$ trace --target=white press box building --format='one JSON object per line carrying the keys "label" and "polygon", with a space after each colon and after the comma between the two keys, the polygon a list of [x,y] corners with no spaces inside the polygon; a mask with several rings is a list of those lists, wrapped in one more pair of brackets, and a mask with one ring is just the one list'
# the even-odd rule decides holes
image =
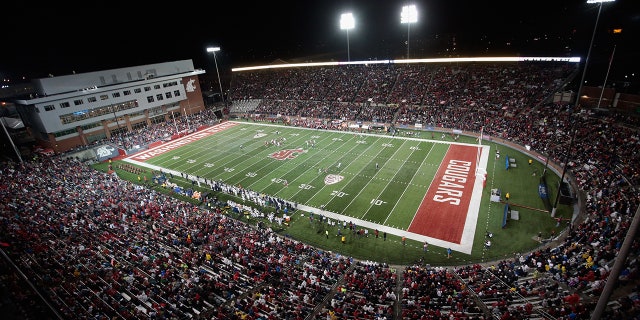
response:
{"label": "white press box building", "polygon": [[85,73],[37,79],[32,81],[36,93],[27,100],[19,100],[15,101],[18,112],[31,136],[44,148],[49,148],[56,152],[60,152],[79,147],[92,145],[97,141],[110,138],[114,133],[131,131],[155,123],[163,122],[182,115],[187,115],[199,112],[205,109],[202,93],[198,76],[207,72],[200,69],[195,69],[192,60],[175,61]]}

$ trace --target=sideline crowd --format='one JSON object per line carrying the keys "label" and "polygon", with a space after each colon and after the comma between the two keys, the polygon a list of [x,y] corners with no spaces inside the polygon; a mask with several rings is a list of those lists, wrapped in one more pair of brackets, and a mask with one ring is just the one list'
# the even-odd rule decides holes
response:
{"label": "sideline crowd", "polygon": [[[572,110],[571,105],[543,104],[543,100],[566,75],[568,70],[546,68],[533,64],[509,66],[437,67],[361,67],[277,71],[234,79],[233,98],[262,98],[258,107],[246,113],[263,120],[275,114],[291,115],[301,127],[318,125],[312,118],[394,122],[399,126],[418,122],[437,128],[449,128],[486,133],[551,155],[552,160],[561,164],[571,151],[570,171],[586,198],[584,222],[570,226],[566,237],[558,245],[496,262],[491,266],[431,267],[422,265],[390,266],[380,262],[360,261],[319,249],[282,236],[267,228],[249,225],[225,215],[229,202],[201,208],[93,169],[77,160],[55,156],[22,163],[4,162],[0,168],[0,239],[3,251],[63,318],[74,319],[323,319],[485,319],[493,316],[502,319],[523,319],[544,316],[560,319],[587,319],[595,306],[589,295],[599,296],[639,204],[640,154],[637,118],[615,114],[595,117],[586,110]],[[25,318],[36,318],[38,296],[24,284],[24,279],[3,259],[3,290],[9,291]],[[637,286],[603,314],[606,319],[633,319],[640,311]],[[173,133],[175,123],[146,126],[124,140],[142,144]],[[618,282],[622,285],[637,283],[640,246],[635,241]],[[214,114],[205,112],[196,116],[206,125]],[[567,150],[573,133],[573,150]]]}

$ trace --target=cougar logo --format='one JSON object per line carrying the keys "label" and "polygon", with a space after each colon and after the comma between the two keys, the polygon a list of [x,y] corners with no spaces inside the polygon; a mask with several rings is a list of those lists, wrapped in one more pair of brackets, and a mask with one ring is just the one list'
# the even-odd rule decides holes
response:
{"label": "cougar logo", "polygon": [[337,183],[343,180],[344,178],[344,177],[339,175],[333,174],[328,174],[324,179],[325,184],[329,185]]}
{"label": "cougar logo", "polygon": [[186,91],[189,92],[194,92],[196,89],[195,83],[195,79],[191,79],[187,82],[186,87]]}
{"label": "cougar logo", "polygon": [[103,146],[101,147],[96,149],[96,153],[100,159],[101,158],[109,157],[114,153],[115,149],[115,148],[111,146]]}
{"label": "cougar logo", "polygon": [[305,150],[301,148],[296,148],[298,149],[287,149],[278,151],[273,153],[269,155],[269,157],[277,160],[281,160],[292,159],[296,158],[299,154],[305,152]]}

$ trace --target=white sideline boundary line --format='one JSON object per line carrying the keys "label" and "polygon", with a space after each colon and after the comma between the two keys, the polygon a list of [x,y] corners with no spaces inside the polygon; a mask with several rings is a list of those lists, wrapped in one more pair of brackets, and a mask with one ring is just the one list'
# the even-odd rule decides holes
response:
{"label": "white sideline boundary line", "polygon": [[[378,224],[352,217],[313,207],[298,204],[298,209],[341,221],[349,221],[372,230],[377,229],[381,232],[385,232],[398,236],[404,236],[409,239],[423,242],[427,241],[431,245],[446,248],[450,248],[454,251],[471,254],[476,231],[483,189],[483,180],[474,173],[474,183],[470,203],[467,211],[466,218],[460,244],[450,242],[392,227]],[[172,150],[194,141],[201,139],[235,125],[243,124],[263,126],[282,127],[278,125],[228,121],[221,124],[196,132],[124,158],[123,161],[167,173],[171,173],[176,176],[181,176],[180,172],[149,164],[135,159],[147,159]],[[481,145],[482,151],[479,164],[476,164],[476,171],[480,170],[487,173],[490,145]],[[422,141],[427,140],[436,143],[467,145],[480,147],[476,144],[450,142],[416,138],[395,136],[391,138]],[[294,128],[299,129],[317,130],[308,128]],[[205,182],[201,177],[200,182]],[[343,133],[351,132],[335,131]]]}

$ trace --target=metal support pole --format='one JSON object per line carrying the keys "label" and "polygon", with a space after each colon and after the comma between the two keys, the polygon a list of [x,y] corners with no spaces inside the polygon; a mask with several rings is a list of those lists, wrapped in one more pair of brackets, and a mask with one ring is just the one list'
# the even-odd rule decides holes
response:
{"label": "metal support pole", "polygon": [[22,159],[19,151],[14,143],[14,142],[5,126],[5,117],[1,117],[0,119],[0,123],[2,124],[3,129],[13,148],[18,158],[20,163],[23,163],[23,159]]}
{"label": "metal support pole", "polygon": [[[597,16],[592,35],[587,55],[578,90],[573,112],[577,111],[577,107],[579,106],[580,102],[580,98],[584,83],[588,64],[591,53],[599,19],[602,8],[602,2],[599,2],[599,7]],[[552,210],[551,216],[555,217],[556,212],[559,199],[560,195],[561,188],[566,172],[566,170],[574,140],[575,136],[575,131],[574,129],[575,121],[576,120],[572,119],[572,136],[569,149],[565,158],[565,165],[563,166],[563,170],[557,195],[554,206]]]}
{"label": "metal support pole", "polygon": [[124,137],[123,137],[121,132],[120,131],[120,126],[116,112],[112,104],[110,107],[112,112],[114,116],[114,120],[116,121],[117,127],[116,132],[119,136],[121,141],[122,147],[122,148],[126,150],[125,142],[124,141]]}
{"label": "metal support pole", "polygon": [[582,93],[583,86],[585,79],[587,68],[592,49],[595,36],[599,19],[602,7],[602,2],[599,3],[599,8],[595,24],[590,43],[587,55],[578,90],[575,105],[574,111],[576,110],[579,105],[580,99],[580,97]]}
{"label": "metal support pole", "polygon": [[407,59],[411,58],[410,57],[410,27],[411,23],[407,23],[408,27],[407,38]]}
{"label": "metal support pole", "polygon": [[607,80],[608,78],[612,63],[615,52],[616,47],[614,44],[614,47],[609,63],[607,71],[603,85],[600,96],[599,98],[597,107],[599,108],[600,107],[606,85]]}
{"label": "metal support pole", "polygon": [[555,203],[552,209],[551,217],[555,217],[559,200],[561,194],[562,184],[563,184],[571,154],[575,138],[576,133],[575,126],[575,119],[572,119],[571,129],[571,134],[572,134],[569,147],[567,153],[565,157],[563,169],[555,201]]}
{"label": "metal support pole", "polygon": [[174,125],[176,130],[176,134],[180,133],[179,132],[179,131],[175,117],[175,111],[172,112],[172,113]]}
{"label": "metal support pole", "polygon": [[640,205],[636,210],[636,211],[631,224],[616,258],[613,266],[607,278],[605,286],[599,298],[594,311],[591,316],[591,320],[599,320],[605,308],[617,282],[622,269],[624,266],[628,257],[630,249],[634,240],[637,231],[640,224]]}
{"label": "metal support pole", "polygon": [[350,61],[350,53],[349,36],[349,30],[348,28],[346,32],[347,36],[347,46],[348,58],[349,63]]}
{"label": "metal support pole", "polygon": [[188,130],[187,130],[189,134],[191,131],[189,119],[189,117],[186,112],[186,108],[183,108],[184,114],[187,124]]}
{"label": "metal support pole", "polygon": [[548,167],[549,160],[550,156],[550,154],[548,154],[546,155],[545,166],[542,174],[543,178],[546,174]]}
{"label": "metal support pole", "polygon": [[217,62],[215,51],[213,51],[214,61],[216,68],[217,77],[218,79],[220,92],[221,96],[221,100],[223,104],[224,105],[226,106],[223,92],[220,78],[219,71],[218,67]]}

